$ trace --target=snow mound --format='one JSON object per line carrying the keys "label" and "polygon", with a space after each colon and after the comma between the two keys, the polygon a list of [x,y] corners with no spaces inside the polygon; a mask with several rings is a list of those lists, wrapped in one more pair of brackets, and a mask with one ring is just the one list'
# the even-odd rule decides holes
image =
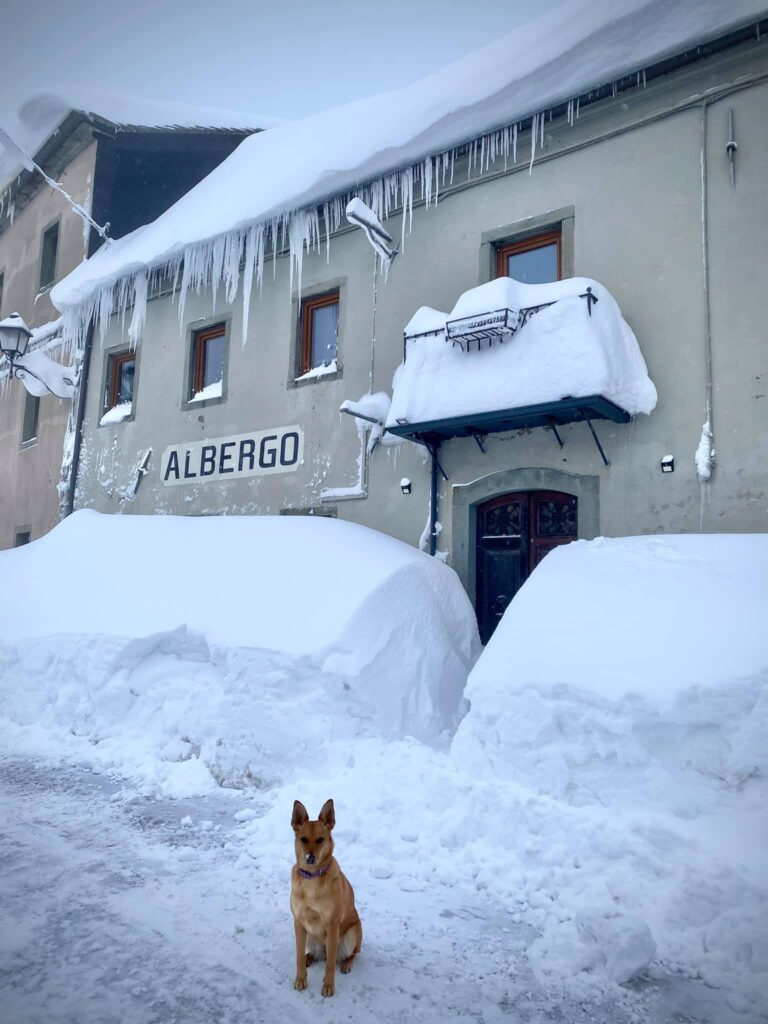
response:
{"label": "snow mound", "polygon": [[[575,278],[544,285],[527,285],[506,277],[464,292],[449,315],[422,306],[404,332],[413,339],[408,345],[406,361],[396,370],[388,426],[404,421],[414,423],[521,407],[573,397],[604,396],[632,415],[652,412],[658,398],[635,337],[607,289],[588,278]],[[514,334],[479,351],[466,351],[446,339],[445,322],[507,310],[517,311],[553,302],[537,313]],[[589,287],[598,300],[589,313],[584,295]]]}
{"label": "snow mound", "polygon": [[597,970],[622,983],[654,963],[718,987],[732,988],[754,1002],[768,989],[764,923],[768,909],[768,637],[764,626],[768,604],[768,535],[640,537],[577,542],[554,550],[538,567],[515,598],[469,678],[466,694],[472,707],[458,728],[450,750],[456,763],[475,777],[495,777],[500,788],[521,786],[536,806],[545,800],[561,810],[534,833],[533,845],[512,841],[510,873],[531,871],[530,849],[540,853],[539,873],[555,903],[529,953],[533,961],[568,971]]}
{"label": "snow mound", "polygon": [[[474,612],[454,572],[399,541],[357,525],[318,517],[217,517],[111,516],[80,510],[34,544],[0,553],[0,619],[5,644],[60,635],[102,635],[140,640],[172,632],[180,626],[199,631],[205,644],[264,649],[310,663],[314,673],[342,673],[352,698],[362,701],[370,718],[384,734],[432,737],[457,723],[465,680],[478,648]],[[110,686],[111,660],[100,667],[99,686]],[[204,687],[196,697],[208,708],[214,698]]]}

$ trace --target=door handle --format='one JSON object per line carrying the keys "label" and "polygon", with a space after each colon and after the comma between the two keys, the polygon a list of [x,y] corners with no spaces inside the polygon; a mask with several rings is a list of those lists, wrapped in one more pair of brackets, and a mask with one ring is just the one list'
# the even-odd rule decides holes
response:
{"label": "door handle", "polygon": [[498,618],[502,617],[509,602],[506,595],[502,594],[497,597],[493,603],[492,610],[493,614]]}

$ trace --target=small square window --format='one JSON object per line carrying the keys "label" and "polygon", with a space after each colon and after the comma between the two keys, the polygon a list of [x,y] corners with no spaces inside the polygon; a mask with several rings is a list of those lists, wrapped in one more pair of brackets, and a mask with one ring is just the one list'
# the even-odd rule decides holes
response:
{"label": "small square window", "polygon": [[32,395],[25,391],[25,396],[22,420],[21,439],[21,445],[28,444],[36,440],[38,434],[39,412],[40,399]]}
{"label": "small square window", "polygon": [[301,304],[300,327],[299,377],[313,370],[323,366],[329,366],[337,358],[338,340],[339,294],[338,289],[323,295],[304,299]]}
{"label": "small square window", "polygon": [[108,361],[103,410],[108,422],[119,422],[131,415],[133,404],[136,363],[136,352],[126,351],[125,352],[110,354]]}
{"label": "small square window", "polygon": [[222,323],[193,333],[190,384],[187,402],[197,402],[223,398],[226,335],[226,324]]}
{"label": "small square window", "polygon": [[54,283],[55,278],[59,233],[59,226],[58,222],[46,229],[43,235],[40,267],[39,286],[40,290]]}
{"label": "small square window", "polygon": [[497,246],[497,256],[496,277],[508,276],[527,284],[537,284],[553,282],[561,279],[561,231],[557,229],[516,241],[501,244]]}
{"label": "small square window", "polygon": [[19,530],[15,533],[14,546],[17,547],[23,546],[30,543],[31,539],[31,530]]}

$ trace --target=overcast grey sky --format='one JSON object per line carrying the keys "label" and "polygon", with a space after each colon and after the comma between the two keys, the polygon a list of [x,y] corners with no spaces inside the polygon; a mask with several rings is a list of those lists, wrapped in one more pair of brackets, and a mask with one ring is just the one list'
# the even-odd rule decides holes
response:
{"label": "overcast grey sky", "polygon": [[2,35],[0,123],[12,130],[19,107],[33,95],[55,92],[87,99],[98,113],[100,95],[109,94],[292,118],[401,85],[480,47],[557,4],[558,0],[334,0],[325,3],[308,0],[176,0],[39,0],[0,0]]}

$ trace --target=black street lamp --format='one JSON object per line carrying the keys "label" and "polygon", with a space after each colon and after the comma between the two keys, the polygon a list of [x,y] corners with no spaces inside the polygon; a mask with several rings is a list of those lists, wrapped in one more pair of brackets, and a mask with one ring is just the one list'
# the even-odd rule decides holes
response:
{"label": "black street lamp", "polygon": [[0,350],[9,362],[10,368],[10,375],[14,377],[14,361],[21,358],[26,354],[27,347],[32,334],[21,316],[16,312],[0,321]]}

